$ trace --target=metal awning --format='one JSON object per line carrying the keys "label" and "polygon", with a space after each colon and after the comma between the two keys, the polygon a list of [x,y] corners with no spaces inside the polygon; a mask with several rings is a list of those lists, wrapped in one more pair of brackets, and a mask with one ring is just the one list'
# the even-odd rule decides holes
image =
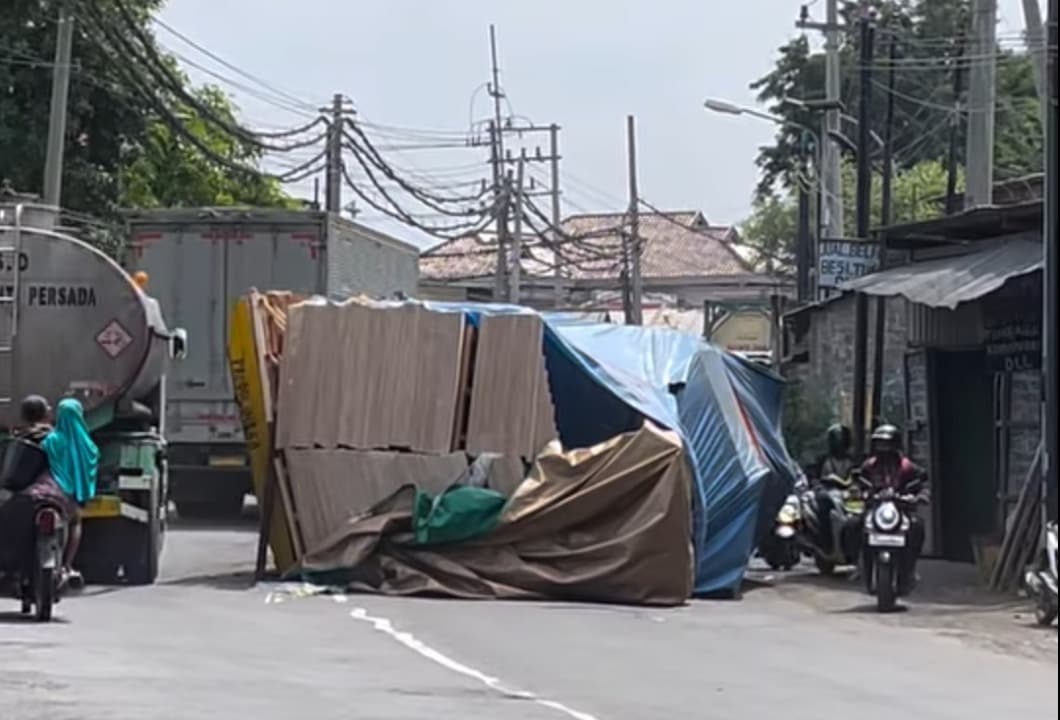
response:
{"label": "metal awning", "polygon": [[1042,246],[1038,241],[1014,240],[973,253],[912,264],[885,270],[844,283],[841,289],[877,296],[889,297],[902,296],[913,302],[931,307],[954,309],[960,304],[982,297],[999,288],[1009,279],[1031,273],[1042,268]]}

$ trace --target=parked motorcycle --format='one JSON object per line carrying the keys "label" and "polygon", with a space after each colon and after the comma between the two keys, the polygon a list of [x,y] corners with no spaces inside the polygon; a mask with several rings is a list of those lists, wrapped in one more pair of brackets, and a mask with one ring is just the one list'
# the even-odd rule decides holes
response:
{"label": "parked motorcycle", "polygon": [[908,553],[912,552],[909,541],[912,513],[917,503],[913,495],[898,495],[891,489],[884,489],[874,493],[869,499],[864,519],[865,548],[864,553],[864,573],[867,592],[877,598],[877,607],[880,612],[889,612],[895,609],[898,598],[907,594],[914,585],[915,577],[910,570],[912,563],[908,562]]}
{"label": "parked motorcycle", "polygon": [[1036,621],[1043,626],[1050,626],[1057,618],[1058,611],[1057,580],[1057,523],[1047,523],[1045,537],[1045,545],[1039,558],[1037,568],[1028,571],[1025,580],[1031,596],[1036,602]]}
{"label": "parked motorcycle", "polygon": [[798,564],[801,554],[797,536],[801,522],[801,514],[800,501],[798,495],[792,494],[787,497],[778,512],[771,536],[764,543],[759,553],[772,570],[791,570]]}
{"label": "parked motorcycle", "polygon": [[830,527],[826,538],[816,491],[807,489],[801,496],[801,525],[799,529],[798,542],[804,552],[813,558],[816,568],[824,575],[832,575],[839,566],[857,565],[860,547],[860,519],[864,511],[864,502],[853,479],[844,479],[833,475],[821,480],[821,485],[832,499],[829,512]]}
{"label": "parked motorcycle", "polygon": [[37,621],[46,622],[51,620],[54,606],[60,600],[62,561],[68,533],[68,520],[60,507],[49,502],[38,502],[27,495],[19,494],[25,481],[18,478],[34,477],[43,469],[41,448],[27,441],[11,440],[4,446],[0,466],[0,483],[8,497],[5,502],[5,530],[4,537],[9,545],[0,549],[0,595],[6,595],[21,602],[22,614],[34,614]]}

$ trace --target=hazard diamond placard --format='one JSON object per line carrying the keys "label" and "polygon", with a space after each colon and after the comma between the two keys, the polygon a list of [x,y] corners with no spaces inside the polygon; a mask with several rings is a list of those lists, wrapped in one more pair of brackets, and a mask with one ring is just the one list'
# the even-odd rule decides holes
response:
{"label": "hazard diamond placard", "polygon": [[96,335],[96,340],[100,347],[112,358],[116,358],[132,343],[133,339],[127,330],[116,320],[112,320]]}

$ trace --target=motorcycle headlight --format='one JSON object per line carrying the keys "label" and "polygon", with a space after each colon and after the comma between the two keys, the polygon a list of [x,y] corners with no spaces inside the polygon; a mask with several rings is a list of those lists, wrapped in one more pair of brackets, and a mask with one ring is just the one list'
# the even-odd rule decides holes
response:
{"label": "motorcycle headlight", "polygon": [[779,522],[783,524],[789,524],[794,523],[797,519],[797,513],[794,507],[786,505],[781,508],[778,517]]}
{"label": "motorcycle headlight", "polygon": [[899,527],[901,520],[901,515],[894,503],[886,502],[877,507],[873,514],[873,521],[876,527],[883,531],[892,531]]}

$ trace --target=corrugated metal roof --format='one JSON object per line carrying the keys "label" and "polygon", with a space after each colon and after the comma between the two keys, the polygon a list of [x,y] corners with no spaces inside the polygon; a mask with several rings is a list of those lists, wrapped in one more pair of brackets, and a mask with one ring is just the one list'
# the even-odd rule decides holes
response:
{"label": "corrugated metal roof", "polygon": [[977,299],[1001,287],[1008,279],[1033,272],[1042,268],[1042,245],[1036,241],[1013,240],[978,252],[892,268],[844,283],[841,289],[884,297],[902,296],[913,302],[933,307],[953,309],[962,303]]}

